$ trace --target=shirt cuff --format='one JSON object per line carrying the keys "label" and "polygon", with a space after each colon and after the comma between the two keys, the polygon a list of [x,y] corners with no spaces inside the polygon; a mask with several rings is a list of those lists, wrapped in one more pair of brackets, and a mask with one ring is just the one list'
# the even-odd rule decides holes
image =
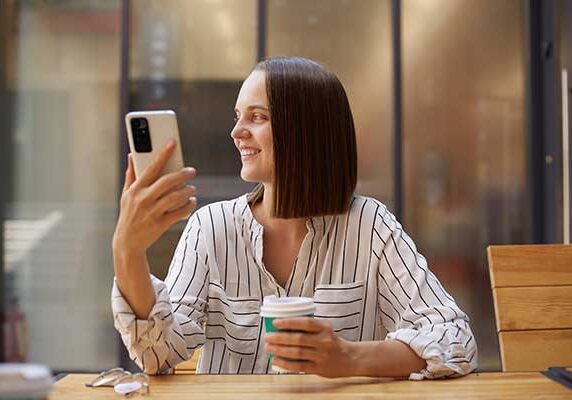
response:
{"label": "shirt cuff", "polygon": [[114,277],[111,299],[112,309],[114,317],[114,324],[116,328],[120,333],[124,343],[131,353],[131,349],[138,348],[136,353],[155,345],[160,341],[163,332],[173,324],[174,319],[171,305],[169,298],[166,284],[151,274],[151,279],[155,293],[156,302],[151,310],[147,319],[137,319],[132,309],[121,293]]}
{"label": "shirt cuff", "polygon": [[[447,331],[440,330],[444,333],[440,336],[437,329],[433,332],[423,330],[407,329],[400,329],[396,331],[388,333],[386,339],[391,340],[398,340],[406,344],[420,357],[426,361],[426,367],[420,371],[411,373],[409,377],[410,380],[434,379],[466,375],[476,369],[476,347],[473,340],[471,345],[468,349],[457,340],[447,337]],[[474,352],[474,356],[469,359],[468,355]]]}

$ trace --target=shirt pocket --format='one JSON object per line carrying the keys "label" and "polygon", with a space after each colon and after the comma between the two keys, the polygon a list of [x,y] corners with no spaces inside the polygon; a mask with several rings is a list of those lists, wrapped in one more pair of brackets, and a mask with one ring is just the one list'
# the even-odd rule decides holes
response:
{"label": "shirt pocket", "polygon": [[258,337],[260,322],[260,301],[258,297],[238,297],[228,296],[222,286],[217,283],[211,282],[209,286],[208,313],[207,312],[206,335],[208,340],[220,341],[225,343],[229,352],[233,353],[240,356],[254,356],[258,342]]}
{"label": "shirt pocket", "polygon": [[315,319],[330,325],[338,336],[348,340],[355,341],[359,340],[359,334],[362,320],[364,289],[364,281],[341,284],[323,284],[317,285],[314,294],[314,300],[316,307]]}

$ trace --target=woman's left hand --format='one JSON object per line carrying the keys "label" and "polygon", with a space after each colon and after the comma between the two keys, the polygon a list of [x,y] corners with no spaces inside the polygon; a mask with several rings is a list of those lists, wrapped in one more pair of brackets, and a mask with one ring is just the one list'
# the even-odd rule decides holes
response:
{"label": "woman's left hand", "polygon": [[[355,371],[356,355],[352,348],[353,343],[337,336],[331,327],[312,318],[302,318],[274,319],[274,326],[282,332],[268,333],[265,338],[265,352],[273,354],[272,363],[277,366],[289,371],[309,373],[332,378],[352,375]],[[283,330],[293,330],[305,332],[283,332]]]}

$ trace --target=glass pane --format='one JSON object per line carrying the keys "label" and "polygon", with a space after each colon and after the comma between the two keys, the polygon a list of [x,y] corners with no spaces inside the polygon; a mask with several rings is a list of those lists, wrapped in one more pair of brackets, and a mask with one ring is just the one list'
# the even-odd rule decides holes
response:
{"label": "glass pane", "polygon": [[524,88],[523,2],[518,0],[496,1],[404,0],[403,5],[404,164],[405,185],[404,224],[428,259],[432,268],[471,318],[480,351],[480,367],[484,369],[500,369],[491,292],[486,259],[486,245],[493,244],[526,242],[526,205]]}
{"label": "glass pane", "polygon": [[[173,109],[177,113],[185,162],[197,168],[198,176],[192,183],[197,187],[199,206],[224,199],[233,198],[250,190],[252,185],[242,181],[240,176],[241,161],[230,136],[234,121],[234,105],[242,82],[256,62],[256,42],[257,0],[238,1],[230,0],[171,0],[165,3],[152,0],[140,0],[132,2],[130,80],[130,110]],[[182,222],[169,230],[150,250],[149,256],[152,272],[161,278],[165,276],[176,244],[184,226]]]}
{"label": "glass pane", "polygon": [[[119,1],[66,1],[50,2],[29,0],[13,2],[9,44],[8,68],[9,74],[8,86],[14,109],[9,122],[14,162],[14,193],[8,206],[5,227],[5,262],[10,315],[18,319],[9,335],[13,342],[11,360],[27,360],[47,364],[56,370],[104,369],[116,364],[117,350],[109,302],[109,295],[113,274],[110,244],[117,212],[118,153]],[[28,325],[27,334],[23,328],[25,321]],[[18,310],[23,312],[24,322]]]}
{"label": "glass pane", "polygon": [[392,207],[393,203],[392,154],[392,77],[390,0],[322,0],[316,1],[294,0],[269,0],[268,5],[268,32],[267,47],[268,55],[291,55],[307,57],[322,63],[339,77],[347,92],[355,120],[358,146],[358,193],[375,197]]}

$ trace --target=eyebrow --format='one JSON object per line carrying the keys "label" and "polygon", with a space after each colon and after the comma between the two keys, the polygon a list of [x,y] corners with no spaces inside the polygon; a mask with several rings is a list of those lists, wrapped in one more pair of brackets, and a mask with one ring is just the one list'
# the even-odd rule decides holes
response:
{"label": "eyebrow", "polygon": [[[270,111],[269,110],[266,106],[260,105],[256,105],[250,105],[245,109],[249,110],[256,109],[261,109],[266,111]],[[236,108],[234,108],[234,111],[236,112],[240,111]]]}

